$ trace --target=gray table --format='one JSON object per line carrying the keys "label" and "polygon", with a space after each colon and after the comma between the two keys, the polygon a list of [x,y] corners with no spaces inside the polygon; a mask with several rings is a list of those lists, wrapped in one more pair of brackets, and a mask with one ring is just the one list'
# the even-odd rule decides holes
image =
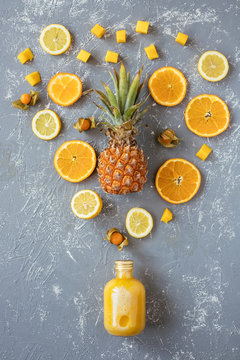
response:
{"label": "gray table", "polygon": [[[199,2],[188,0],[181,2],[176,0],[118,1],[37,0],[7,1],[1,0],[1,142],[0,146],[1,226],[0,255],[0,360],[37,360],[113,359],[162,360],[236,360],[240,359],[239,262],[239,123],[239,71],[240,65],[239,29],[240,2],[236,0]],[[149,162],[148,180],[142,192],[122,197],[107,195],[100,189],[96,172],[81,184],[72,184],[60,179],[54,168],[53,159],[56,150],[65,140],[78,139],[88,141],[99,153],[108,142],[98,129],[80,135],[72,127],[79,116],[100,115],[92,103],[93,97],[84,97],[69,109],[58,106],[47,97],[46,88],[49,79],[58,71],[74,72],[80,76],[86,89],[101,86],[100,79],[111,84],[107,70],[112,67],[103,61],[107,50],[117,51],[128,68],[132,71],[144,64],[144,73],[150,74],[161,66],[170,65],[182,70],[188,81],[188,91],[185,99],[179,106],[169,109],[156,105],[143,120],[150,126],[140,128],[138,142],[143,148]],[[142,334],[133,338],[119,338],[108,336],[103,327],[103,290],[105,283],[113,277],[114,260],[132,258],[135,262],[135,275],[145,284],[147,293],[147,326]],[[199,193],[191,202],[180,206],[169,205],[160,198],[154,187],[154,175],[165,159],[177,156],[190,160],[200,169],[203,179]],[[225,133],[215,138],[205,140],[189,132],[184,122],[183,113],[189,100],[200,93],[213,93],[223,98],[229,106],[231,114],[231,124]],[[121,253],[103,239],[106,230],[113,226],[123,229],[126,212],[134,206],[142,206],[152,213],[155,224],[151,236],[141,240],[130,238],[130,245]],[[44,52],[39,45],[38,38],[43,27],[54,22],[65,25],[71,32],[73,39],[71,49],[61,56],[53,57]],[[219,83],[210,83],[201,78],[197,71],[197,62],[203,51],[217,49],[226,55],[230,64],[229,75]],[[79,189],[93,188],[101,195],[104,205],[101,215],[91,221],[82,221],[73,215],[70,206],[71,198]],[[31,130],[31,118],[38,110],[50,107],[58,113],[64,128],[55,140],[47,142],[38,139]],[[25,113],[11,107],[11,101],[30,89],[24,75],[39,69],[43,82],[35,88],[40,92],[40,100],[36,107]],[[159,131],[171,126],[183,140],[180,146],[173,150],[164,149],[155,141]],[[29,46],[35,55],[33,62],[22,66],[16,57],[18,53]],[[89,30],[97,22],[108,28],[106,39],[93,38]],[[205,141],[214,150],[205,163],[194,155]],[[135,34],[136,20],[149,20],[151,25],[148,36]],[[148,61],[143,48],[154,42],[160,55],[158,60]],[[117,45],[115,41],[115,30],[126,28],[129,42]],[[82,47],[94,55],[87,65],[82,63],[75,58]],[[174,42],[177,31],[188,33],[190,40],[185,48]],[[167,205],[174,214],[174,220],[168,224],[160,223],[161,214]]]}

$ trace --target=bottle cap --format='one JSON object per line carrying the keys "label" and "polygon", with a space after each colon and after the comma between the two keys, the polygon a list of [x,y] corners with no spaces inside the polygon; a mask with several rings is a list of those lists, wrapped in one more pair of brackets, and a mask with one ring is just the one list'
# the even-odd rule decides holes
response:
{"label": "bottle cap", "polygon": [[115,266],[116,270],[129,270],[133,269],[133,260],[118,260],[116,261],[115,262]]}

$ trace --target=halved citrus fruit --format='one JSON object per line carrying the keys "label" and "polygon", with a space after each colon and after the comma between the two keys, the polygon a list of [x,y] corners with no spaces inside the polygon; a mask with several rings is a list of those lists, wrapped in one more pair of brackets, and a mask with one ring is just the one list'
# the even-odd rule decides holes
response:
{"label": "halved citrus fruit", "polygon": [[187,81],[182,72],[175,68],[171,67],[162,67],[154,72],[151,76],[148,83],[149,90],[154,100],[159,104],[165,106],[174,106],[179,104],[184,98],[186,93],[187,87]]}
{"label": "halved citrus fruit", "polygon": [[189,103],[186,109],[185,114],[185,119],[187,127],[195,134],[204,137],[212,137],[217,135],[221,133],[226,130],[229,124],[230,118],[228,107],[224,101],[215,95],[204,94],[194,97]]}
{"label": "halved citrus fruit", "polygon": [[206,80],[214,82],[222,80],[227,74],[229,69],[229,66],[227,58],[224,55],[217,51],[206,51],[200,58],[198,64],[198,70],[201,76]]}
{"label": "halved citrus fruit", "polygon": [[44,140],[50,140],[54,138],[59,134],[61,127],[61,122],[59,117],[54,111],[47,109],[40,111],[36,113],[32,120],[32,129],[36,136]]}
{"label": "halved citrus fruit", "polygon": [[151,232],[153,225],[153,220],[151,214],[143,208],[139,208],[135,207],[137,208],[132,208],[128,213],[126,217],[126,226],[128,233],[132,236],[136,238],[141,238],[146,236]]}
{"label": "halved citrus fruit", "polygon": [[95,151],[91,145],[86,142],[78,140],[74,140],[72,141],[68,141],[62,144],[56,152],[54,159],[54,165],[59,175],[64,179],[71,182],[79,182],[85,179],[91,175],[94,170],[96,166],[96,155]]}
{"label": "halved citrus fruit", "polygon": [[48,94],[51,99],[57,104],[63,106],[67,106],[71,105],[77,101],[81,97],[82,93],[82,83],[80,79],[77,75],[69,73],[58,73],[51,78],[48,84],[47,89]]}
{"label": "halved citrus fruit", "polygon": [[159,169],[156,175],[155,181],[155,185],[158,192],[163,199],[171,203],[175,204],[179,204],[184,203],[192,199],[197,192],[199,188],[201,181],[201,175],[199,171],[193,164],[186,160],[177,158],[175,158],[166,161]]}
{"label": "halved citrus fruit", "polygon": [[80,218],[85,219],[90,219],[95,217],[101,212],[102,206],[102,201],[99,195],[95,192],[91,190],[81,190],[75,194],[72,199],[71,203],[71,207],[74,214]]}
{"label": "halved citrus fruit", "polygon": [[52,55],[59,55],[67,51],[70,46],[71,42],[71,36],[69,32],[63,25],[57,24],[51,24],[44,28],[41,33],[40,38],[40,44],[43,49],[48,53]]}

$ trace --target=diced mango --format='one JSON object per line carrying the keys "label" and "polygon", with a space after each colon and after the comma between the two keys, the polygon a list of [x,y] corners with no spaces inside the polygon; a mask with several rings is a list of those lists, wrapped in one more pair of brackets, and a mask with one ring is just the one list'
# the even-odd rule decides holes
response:
{"label": "diced mango", "polygon": [[137,24],[136,28],[136,32],[144,34],[147,34],[148,32],[149,22],[145,21],[138,21]]}
{"label": "diced mango", "polygon": [[90,57],[91,55],[92,54],[82,49],[77,56],[77,59],[81,60],[81,61],[86,63]]}
{"label": "diced mango", "polygon": [[188,37],[189,36],[183,33],[179,32],[175,40],[177,42],[182,45],[185,45],[187,41]]}
{"label": "diced mango", "polygon": [[202,146],[196,154],[197,157],[204,161],[206,160],[209,155],[212,151],[212,150],[208,145],[204,144]]}
{"label": "diced mango", "polygon": [[35,72],[28,74],[25,78],[29,83],[31,86],[35,86],[37,84],[41,81],[41,79],[40,75],[38,71],[35,71]]}
{"label": "diced mango", "polygon": [[145,48],[144,49],[147,55],[150,60],[158,58],[159,56],[155,47],[154,44],[151,45]]}
{"label": "diced mango", "polygon": [[22,64],[26,63],[28,61],[33,61],[31,60],[35,57],[34,56],[30,48],[26,48],[23,52],[19,53],[19,55],[17,57]]}
{"label": "diced mango", "polygon": [[125,43],[126,41],[126,30],[120,30],[116,32],[116,39],[117,43]]}
{"label": "diced mango", "polygon": [[96,37],[101,38],[104,34],[106,30],[101,26],[98,24],[97,24],[91,29],[92,35],[93,33]]}
{"label": "diced mango", "polygon": [[162,216],[161,219],[162,222],[167,223],[172,220],[173,216],[172,212],[171,212],[167,207],[164,211]]}
{"label": "diced mango", "polygon": [[105,61],[108,62],[117,63],[118,61],[118,53],[110,51],[107,51],[106,58],[105,56]]}

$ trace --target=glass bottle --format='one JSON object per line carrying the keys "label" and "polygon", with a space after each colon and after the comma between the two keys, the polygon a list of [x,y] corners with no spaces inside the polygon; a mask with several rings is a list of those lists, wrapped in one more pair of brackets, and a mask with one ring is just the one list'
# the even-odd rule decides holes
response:
{"label": "glass bottle", "polygon": [[133,269],[133,261],[129,260],[119,260],[115,261],[116,277],[107,283],[104,290],[104,326],[108,333],[117,336],[133,336],[142,332],[145,326],[145,288],[141,282],[133,277],[132,273]]}

